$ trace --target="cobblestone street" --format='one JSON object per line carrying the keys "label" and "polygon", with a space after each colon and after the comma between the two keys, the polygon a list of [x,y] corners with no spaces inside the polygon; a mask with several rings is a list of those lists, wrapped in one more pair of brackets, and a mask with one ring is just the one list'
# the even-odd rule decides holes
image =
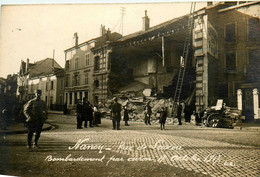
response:
{"label": "cobblestone street", "polygon": [[[179,175],[172,173],[164,176],[199,176],[203,175],[208,176],[259,176],[260,152],[259,146],[253,143],[246,145],[242,142],[231,140],[229,143],[228,140],[220,141],[214,139],[214,136],[222,136],[226,133],[228,135],[233,134],[234,136],[247,137],[253,141],[259,139],[259,132],[243,132],[234,130],[220,129],[212,129],[187,125],[180,126],[174,125],[166,125],[167,130],[159,131],[159,124],[154,123],[150,126],[143,125],[143,122],[130,122],[130,127],[125,127],[122,121],[120,131],[112,130],[111,121],[107,119],[103,119],[100,127],[90,128],[79,130],[75,130],[75,117],[71,116],[62,116],[52,115],[49,121],[57,127],[54,130],[43,132],[40,140],[43,147],[39,152],[33,152],[30,154],[42,154],[35,157],[39,164],[41,162],[52,164],[57,163],[67,158],[68,164],[72,159],[91,157],[103,162],[96,165],[107,168],[124,165],[128,165],[145,166],[146,163],[154,164],[155,170],[160,171],[159,166],[168,168],[184,170]],[[26,139],[26,135],[8,136],[9,142],[16,142],[18,137]],[[51,140],[55,140],[57,147],[52,152],[50,149],[54,142],[48,144]],[[110,176],[126,176],[123,169],[118,175],[112,174]],[[209,132],[213,137],[205,139],[202,137]],[[146,176],[144,173],[140,174],[133,169],[135,176]],[[194,134],[198,134],[201,138],[194,138]],[[158,176],[155,173],[147,176]],[[98,172],[102,176],[106,173]],[[94,162],[83,162],[86,164]],[[82,162],[72,162],[77,164]],[[189,131],[188,135],[184,133]],[[89,161],[88,158],[83,161]],[[154,167],[151,164],[149,168]]]}

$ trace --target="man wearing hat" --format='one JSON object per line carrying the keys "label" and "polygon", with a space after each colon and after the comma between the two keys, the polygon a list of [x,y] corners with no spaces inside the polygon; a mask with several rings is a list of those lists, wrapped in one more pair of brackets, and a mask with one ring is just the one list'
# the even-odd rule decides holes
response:
{"label": "man wearing hat", "polygon": [[111,107],[112,118],[113,124],[113,130],[118,129],[116,130],[120,130],[120,126],[121,114],[121,104],[116,101],[118,101],[116,97],[113,98],[114,102]]}
{"label": "man wearing hat", "polygon": [[35,98],[28,101],[25,106],[24,109],[24,114],[26,117],[26,121],[28,129],[28,136],[27,141],[28,145],[27,146],[29,149],[30,150],[32,146],[32,141],[33,133],[35,133],[35,140],[33,146],[35,148],[39,148],[38,143],[42,129],[44,123],[47,118],[47,110],[45,102],[41,100],[41,90],[36,90],[35,93]]}

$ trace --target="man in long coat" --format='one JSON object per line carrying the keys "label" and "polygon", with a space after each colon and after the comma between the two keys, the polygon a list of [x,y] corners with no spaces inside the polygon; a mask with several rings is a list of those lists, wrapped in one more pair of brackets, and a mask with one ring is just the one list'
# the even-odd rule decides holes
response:
{"label": "man in long coat", "polygon": [[28,147],[30,150],[32,146],[32,141],[33,133],[35,133],[35,138],[33,146],[35,148],[39,148],[38,144],[38,140],[39,140],[43,125],[47,118],[47,108],[45,102],[40,98],[41,96],[41,90],[36,90],[35,95],[36,97],[33,99],[29,100],[26,104],[24,108],[24,114],[26,117],[26,121],[28,129],[28,135],[27,139]]}
{"label": "man in long coat", "polygon": [[87,123],[89,120],[89,127],[93,127],[92,123],[93,119],[93,110],[92,106],[89,101],[88,101],[86,97],[84,97],[83,100],[83,113],[82,115],[84,122],[85,120],[84,127],[87,128]]}
{"label": "man in long coat", "polygon": [[120,126],[121,114],[121,104],[116,101],[118,101],[116,97],[112,100],[114,100],[114,102],[111,107],[112,118],[113,126],[113,130],[118,129],[116,130],[120,130]]}

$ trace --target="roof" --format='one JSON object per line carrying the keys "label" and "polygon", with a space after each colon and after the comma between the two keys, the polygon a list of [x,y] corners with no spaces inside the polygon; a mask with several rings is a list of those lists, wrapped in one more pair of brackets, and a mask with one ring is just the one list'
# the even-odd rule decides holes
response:
{"label": "roof", "polygon": [[237,5],[229,7],[222,9],[221,9],[217,12],[223,12],[236,9],[239,8],[252,5],[255,4],[259,4],[260,2],[258,1],[254,2],[243,3],[238,5]]}
{"label": "roof", "polygon": [[54,68],[58,68],[62,69],[62,68],[54,59],[50,58],[48,58],[38,61],[29,67],[30,68],[29,73],[29,77],[31,78],[33,77],[47,75],[53,73],[53,66]]}
{"label": "roof", "polygon": [[[81,47],[92,43],[95,42],[106,43],[104,42],[108,41],[107,37],[108,34],[106,33],[105,35],[94,38],[86,41],[82,43],[78,44],[78,47]],[[110,39],[109,41],[114,41],[121,37],[122,35],[116,32],[114,32],[110,34]],[[77,47],[75,46],[72,47],[65,50],[63,51],[66,52],[72,50],[73,50]]]}
{"label": "roof", "polygon": [[[123,37],[118,40],[117,41],[117,42],[121,42],[141,36],[151,33],[155,32],[159,32],[163,29],[164,31],[169,30],[166,28],[171,27],[175,27],[174,28],[178,27],[182,27],[187,25],[188,15],[185,15],[180,17],[172,19],[157,25],[149,28],[147,31],[140,31],[127,35]],[[174,23],[174,26],[173,25]]]}

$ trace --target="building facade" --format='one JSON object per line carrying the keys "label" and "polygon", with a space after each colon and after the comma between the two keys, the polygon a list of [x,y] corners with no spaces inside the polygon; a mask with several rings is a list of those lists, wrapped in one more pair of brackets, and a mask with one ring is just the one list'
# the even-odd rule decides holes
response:
{"label": "building facade", "polygon": [[243,114],[245,114],[248,119],[253,119],[253,89],[255,88],[259,90],[260,82],[259,77],[260,59],[260,22],[260,9],[259,2],[240,3],[232,2],[220,2],[222,3],[213,4],[196,12],[195,24],[193,34],[193,44],[195,52],[194,53],[197,62],[196,73],[196,101],[197,109],[203,109],[216,103],[217,99],[223,99],[227,105],[235,107],[237,106],[237,89],[243,89]]}
{"label": "building facade", "polygon": [[21,61],[21,65],[17,80],[18,85],[17,90],[17,95],[20,101],[27,101],[35,97],[35,90],[39,89],[42,90],[42,94],[41,99],[45,101],[48,108],[54,110],[61,110],[64,102],[64,70],[54,59],[49,58],[42,60],[35,63],[29,63],[29,59],[27,59],[27,62]]}
{"label": "building facade", "polygon": [[107,46],[109,42],[113,41],[122,36],[117,33],[112,33],[103,26],[101,24],[100,33],[100,37],[95,38],[80,44],[78,44],[78,37],[76,32],[75,35],[75,45],[71,48],[65,50],[65,58],[66,62],[65,69],[65,97],[66,103],[69,109],[73,109],[78,99],[82,100],[85,96],[92,104],[96,104],[101,99],[100,95],[105,98],[107,95],[107,88],[105,84],[107,78],[108,68],[108,54],[106,46]]}

